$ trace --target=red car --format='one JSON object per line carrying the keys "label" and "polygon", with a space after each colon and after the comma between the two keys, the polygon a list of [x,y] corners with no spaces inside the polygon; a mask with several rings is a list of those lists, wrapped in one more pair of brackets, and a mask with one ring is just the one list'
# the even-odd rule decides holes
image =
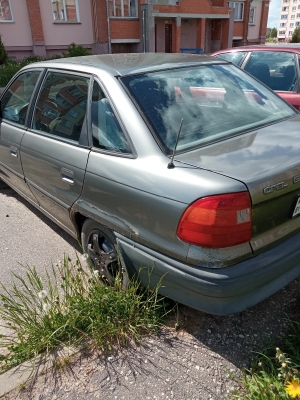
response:
{"label": "red car", "polygon": [[300,81],[299,68],[300,46],[296,44],[288,44],[284,45],[267,45],[247,46],[222,50],[211,54],[224,59],[240,67],[258,79],[273,90],[280,96],[295,107],[298,110],[300,110]]}

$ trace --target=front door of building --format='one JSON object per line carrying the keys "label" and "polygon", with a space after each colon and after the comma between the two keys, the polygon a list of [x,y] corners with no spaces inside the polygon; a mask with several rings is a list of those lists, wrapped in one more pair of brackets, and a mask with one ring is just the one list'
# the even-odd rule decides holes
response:
{"label": "front door of building", "polygon": [[165,53],[172,53],[172,24],[165,24]]}

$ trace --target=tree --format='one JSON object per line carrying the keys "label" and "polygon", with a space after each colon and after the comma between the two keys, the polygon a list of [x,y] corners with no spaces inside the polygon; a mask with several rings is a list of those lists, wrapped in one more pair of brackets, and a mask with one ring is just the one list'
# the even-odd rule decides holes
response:
{"label": "tree", "polygon": [[300,26],[299,26],[295,28],[292,36],[291,43],[300,43]]}
{"label": "tree", "polygon": [[275,27],[271,29],[270,36],[272,38],[277,38],[277,30]]}
{"label": "tree", "polygon": [[0,36],[0,65],[4,64],[8,59],[8,55],[3,43],[1,35]]}

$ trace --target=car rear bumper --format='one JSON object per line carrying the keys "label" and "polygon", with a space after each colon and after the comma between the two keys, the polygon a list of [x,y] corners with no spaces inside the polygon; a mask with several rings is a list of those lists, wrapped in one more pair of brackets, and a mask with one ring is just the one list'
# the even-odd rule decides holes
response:
{"label": "car rear bumper", "polygon": [[130,271],[139,271],[139,278],[143,285],[153,287],[162,279],[162,285],[159,292],[164,295],[184,304],[211,314],[226,315],[242,311],[258,303],[271,295],[289,283],[300,274],[300,232],[274,248],[259,255],[230,267],[215,269],[211,269],[192,266],[167,257],[135,242],[115,232],[121,253]]}

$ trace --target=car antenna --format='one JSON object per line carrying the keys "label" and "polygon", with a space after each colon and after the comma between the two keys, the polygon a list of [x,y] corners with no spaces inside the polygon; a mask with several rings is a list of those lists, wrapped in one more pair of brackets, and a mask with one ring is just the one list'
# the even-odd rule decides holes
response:
{"label": "car antenna", "polygon": [[179,130],[178,132],[176,141],[173,152],[170,163],[169,163],[167,167],[168,169],[172,169],[176,167],[175,166],[173,162],[175,154],[177,147],[178,142],[182,127],[183,123],[183,119],[182,117],[180,124]]}

